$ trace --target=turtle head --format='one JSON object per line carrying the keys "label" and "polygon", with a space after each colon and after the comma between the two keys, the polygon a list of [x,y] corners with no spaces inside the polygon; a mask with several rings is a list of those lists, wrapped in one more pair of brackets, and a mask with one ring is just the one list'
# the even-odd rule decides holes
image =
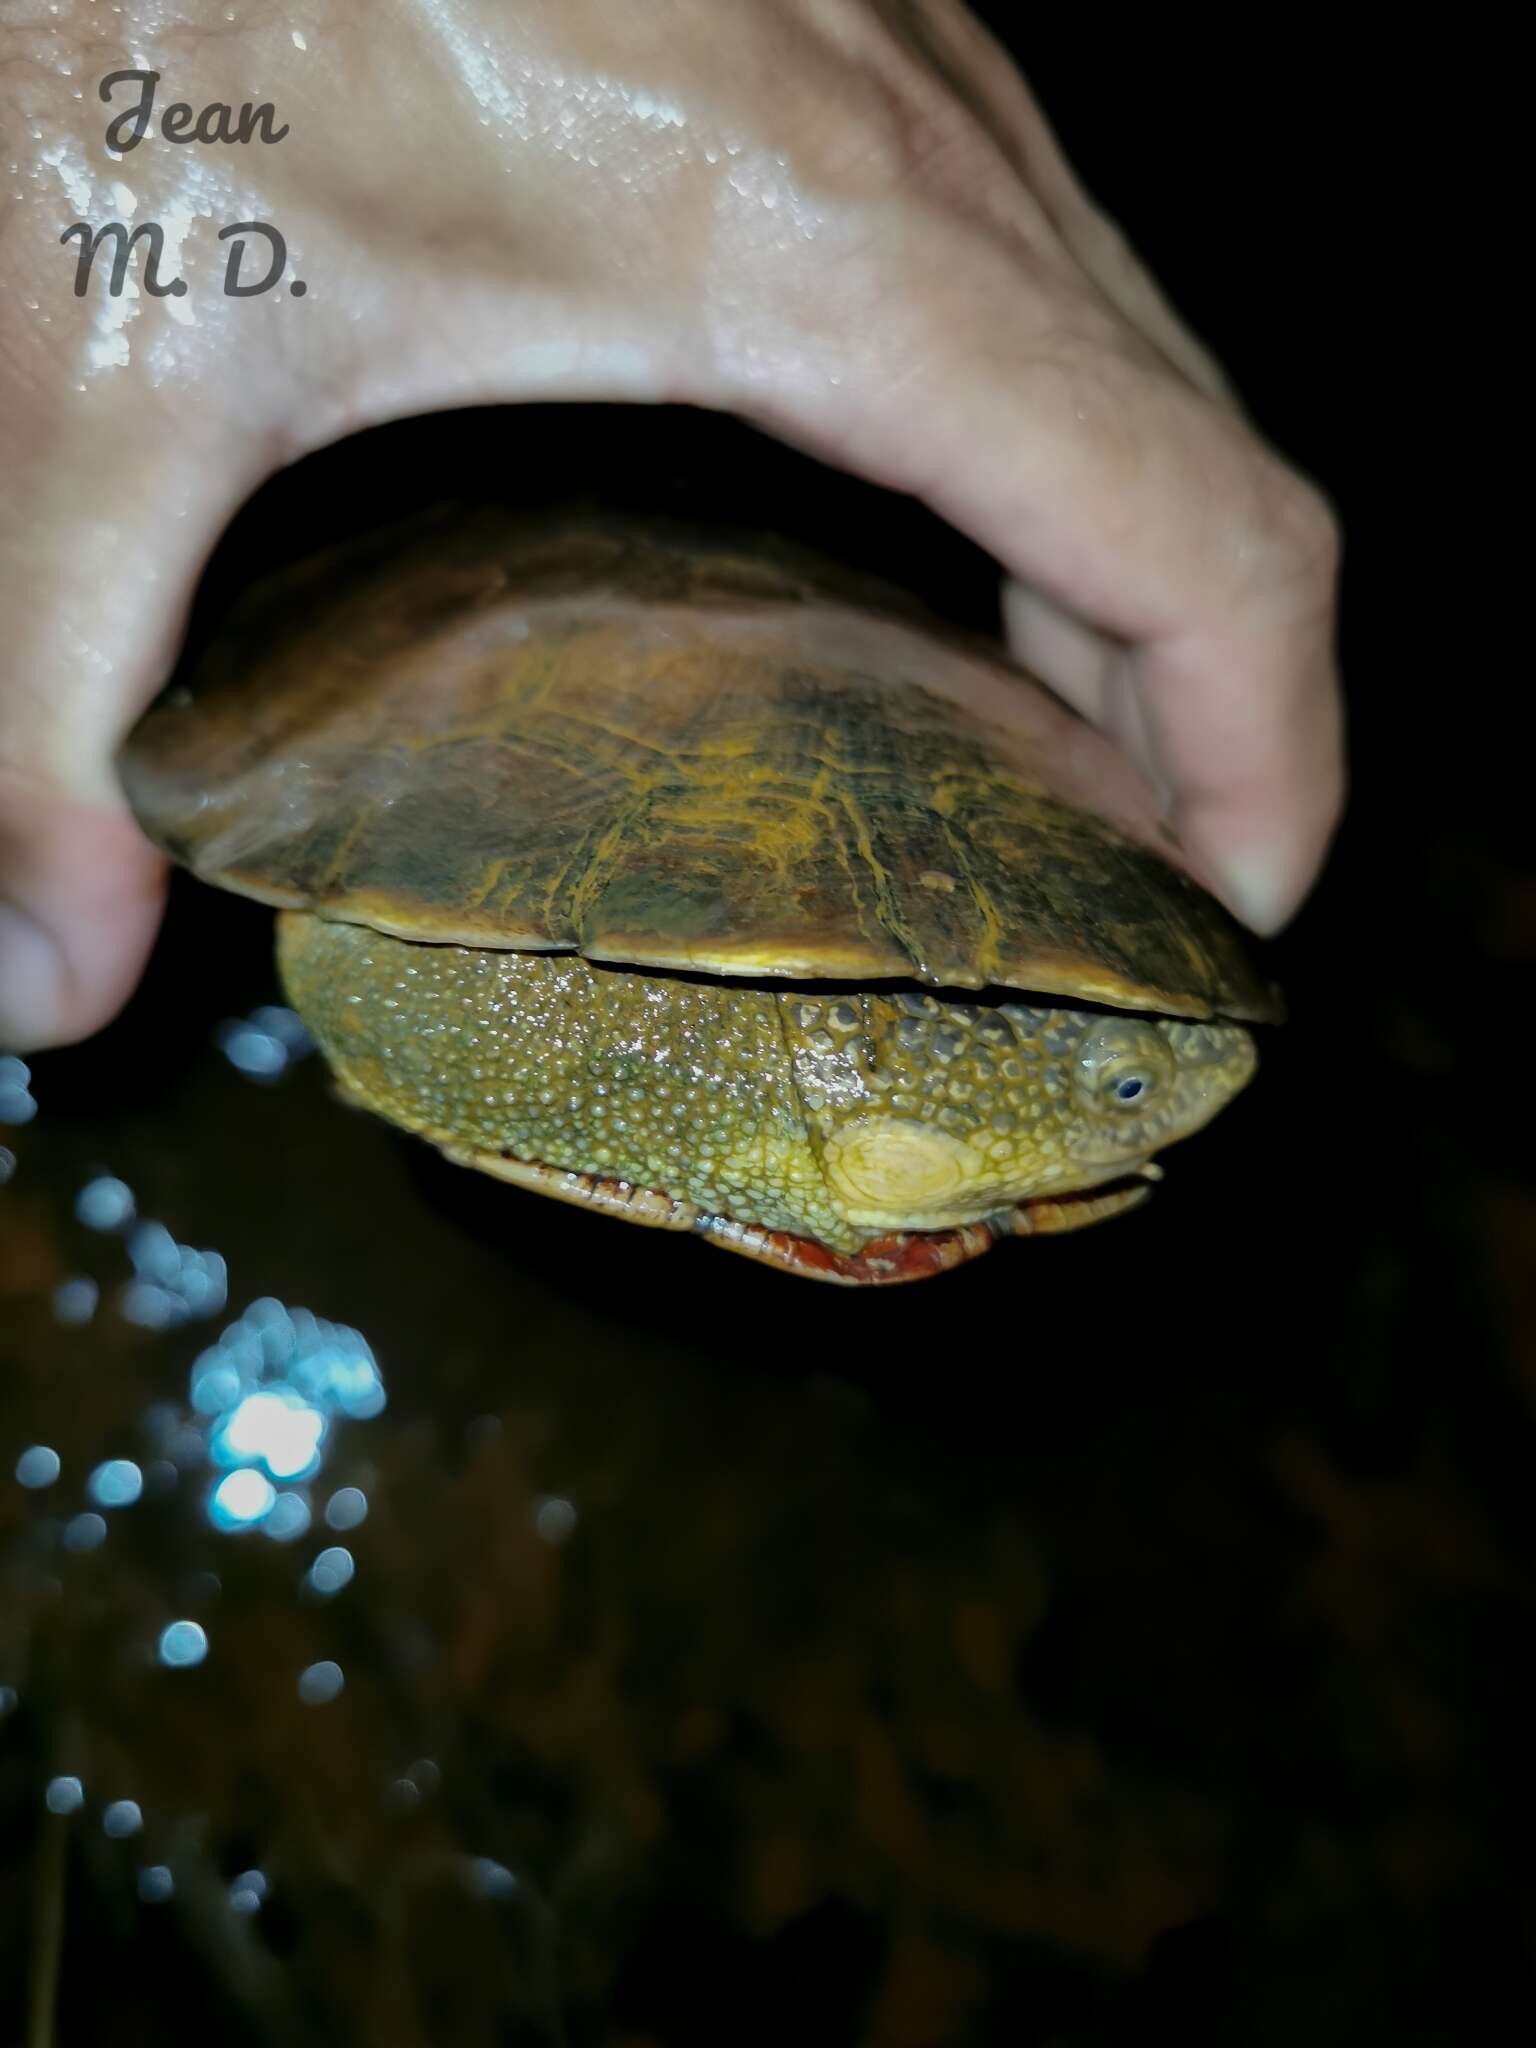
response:
{"label": "turtle head", "polygon": [[1074,1113],[1066,1118],[1068,1152],[1099,1179],[1108,1170],[1134,1171],[1165,1146],[1198,1131],[1246,1085],[1257,1067],[1253,1036],[1241,1026],[1131,1017],[1082,1016],[1082,1034],[1069,1059]]}
{"label": "turtle head", "polygon": [[1143,1173],[1159,1150],[1203,1127],[1245,1085],[1257,1065],[1252,1038],[1244,1028],[1097,1010],[947,1003],[924,992],[833,1001],[785,997],[780,1008],[800,1105],[832,1204],[850,1225],[861,1228],[935,1230],[975,1220],[1035,1199],[1063,1196]]}

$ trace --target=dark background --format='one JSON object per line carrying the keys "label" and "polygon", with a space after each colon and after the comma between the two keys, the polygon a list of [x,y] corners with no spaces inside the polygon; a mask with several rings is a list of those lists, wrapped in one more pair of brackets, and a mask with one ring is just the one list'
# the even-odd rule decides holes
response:
{"label": "dark background", "polygon": [[[141,996],[96,1042],[34,1063],[41,1113],[0,1201],[0,1470],[26,1441],[57,1443],[70,1474],[141,1444],[148,1405],[179,1397],[203,1333],[137,1331],[110,1313],[122,1255],[70,1221],[74,1188],[109,1163],[178,1234],[229,1258],[231,1310],[267,1292],[364,1329],[383,1365],[391,1406],[337,1454],[371,1489],[354,1586],[322,1612],[292,1597],[303,1554],[209,1532],[193,1500],[144,1503],[90,1559],[48,1556],[47,1502],[0,1482],[0,1676],[20,1697],[0,1733],[0,2037],[20,2036],[39,1926],[63,1913],[59,2041],[858,2044],[1465,2043],[1528,2038],[1536,1909],[1529,1845],[1536,1239],[1523,1009],[1536,935],[1522,764],[1502,740],[1506,683],[1466,669],[1476,508],[1448,505],[1433,479],[1450,421],[1434,281],[1445,269],[1417,128],[1384,60],[1281,34],[1239,52],[1156,17],[1143,29],[1082,19],[1075,29],[1030,27],[1019,54],[1080,172],[1233,375],[1261,428],[1336,500],[1348,536],[1343,634],[1355,777],[1350,816],[1322,885],[1274,954],[1294,1020],[1266,1040],[1263,1076],[1125,1225],[998,1253],[948,1280],[880,1296],[809,1288],[687,1242],[618,1228],[474,1179],[332,1101],[313,1062],[269,1089],[238,1078],[211,1047],[217,1022],[275,996],[265,913],[185,884]],[[411,423],[311,461],[248,512],[210,579],[208,607],[254,563],[434,488],[623,486],[829,538],[972,619],[992,602],[988,565],[917,513],[698,415],[541,411]],[[133,1647],[203,1599],[215,1652],[194,1675],[144,1670]],[[87,1783],[59,1879],[39,1787],[64,1768]],[[96,1322],[64,1330],[48,1311],[52,1285],[78,1269],[104,1279]],[[298,1708],[291,1675],[319,1655],[342,1661],[349,1687],[329,1709]],[[129,1795],[145,1807],[144,1841],[105,1842],[94,1801]],[[540,1543],[529,1510],[548,1491],[579,1508],[568,1544]],[[259,1917],[233,1921],[224,1887],[253,1864],[273,1885]],[[512,1901],[477,1896],[463,1861],[485,1855],[516,1874]],[[388,1789],[422,1755],[442,1784],[406,1815]],[[134,1863],[171,1862],[177,1901],[139,1905]]]}

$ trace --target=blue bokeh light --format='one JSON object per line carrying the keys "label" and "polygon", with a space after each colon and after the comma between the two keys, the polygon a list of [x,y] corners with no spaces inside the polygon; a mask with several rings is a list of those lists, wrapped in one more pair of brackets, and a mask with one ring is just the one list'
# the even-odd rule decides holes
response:
{"label": "blue bokeh light", "polygon": [[257,1868],[242,1873],[231,1881],[229,1893],[230,1906],[236,1913],[249,1914],[258,1911],[267,1897],[268,1884],[265,1874]]}
{"label": "blue bokeh light", "polygon": [[321,1449],[327,1427],[327,1417],[290,1388],[263,1388],[245,1395],[217,1424],[210,1439],[210,1457],[222,1466],[262,1466],[272,1479],[294,1480],[309,1477],[319,1470]]}
{"label": "blue bokeh light", "polygon": [[96,1467],[87,1480],[86,1492],[97,1507],[113,1509],[131,1505],[139,1499],[143,1489],[143,1477],[140,1467],[132,1460],[119,1458],[106,1461]]}
{"label": "blue bokeh light", "polygon": [[213,1489],[209,1502],[209,1518],[219,1530],[232,1531],[253,1527],[262,1523],[271,1512],[278,1498],[272,1483],[263,1472],[251,1467],[242,1467],[228,1473]]}
{"label": "blue bokeh light", "polygon": [[355,1567],[351,1552],[342,1546],[331,1546],[321,1551],[316,1557],[305,1579],[307,1587],[321,1597],[330,1597],[346,1586],[354,1576]]}
{"label": "blue bokeh light", "polygon": [[111,1839],[126,1839],[138,1833],[142,1826],[142,1810],[136,1801],[124,1799],[111,1802],[104,1810],[102,1816],[102,1831]]}
{"label": "blue bokeh light", "polygon": [[75,1217],[86,1227],[99,1231],[108,1232],[123,1228],[132,1221],[135,1214],[135,1200],[131,1190],[126,1183],[111,1175],[98,1175],[81,1189],[75,1201]]}
{"label": "blue bokeh light", "polygon": [[296,1011],[286,1006],[264,1005],[253,1011],[249,1021],[253,1027],[277,1037],[283,1043],[291,1058],[306,1057],[314,1048],[314,1039]]}
{"label": "blue bokeh light", "polygon": [[284,1006],[264,1005],[253,1011],[249,1018],[225,1021],[216,1034],[216,1042],[230,1064],[249,1078],[262,1082],[280,1079],[291,1063],[304,1057],[313,1050],[313,1040],[297,1014]]}
{"label": "blue bokeh light", "polygon": [[321,1660],[305,1668],[300,1674],[297,1687],[299,1697],[305,1704],[324,1704],[334,1700],[343,1692],[345,1681],[341,1667],[332,1660]]}
{"label": "blue bokeh light", "polygon": [[249,1022],[233,1022],[221,1027],[218,1037],[219,1047],[230,1064],[250,1079],[271,1080],[280,1077],[288,1066],[289,1058],[286,1048],[276,1036],[256,1028]]}
{"label": "blue bokeh light", "polygon": [[470,1860],[469,1874],[474,1888],[486,1897],[495,1900],[510,1899],[517,1891],[517,1878],[506,1866],[489,1857],[477,1857]]}
{"label": "blue bokeh light", "polygon": [[311,1509],[303,1494],[296,1491],[284,1491],[276,1495],[272,1508],[262,1522],[263,1533],[274,1540],[287,1543],[297,1540],[308,1532],[312,1521]]}
{"label": "blue bokeh light", "polygon": [[355,1486],[345,1486],[332,1494],[325,1507],[325,1522],[335,1531],[346,1531],[361,1525],[368,1513],[368,1501],[362,1489]]}
{"label": "blue bokeh light", "polygon": [[158,1646],[159,1661],[167,1667],[175,1669],[195,1667],[203,1662],[208,1652],[208,1638],[202,1626],[189,1618],[170,1623],[162,1632]]}
{"label": "blue bokeh light", "polygon": [[534,1521],[536,1531],[542,1540],[554,1546],[562,1544],[568,1540],[576,1528],[578,1517],[575,1507],[569,1500],[559,1496],[542,1496],[535,1502]]}
{"label": "blue bokeh light", "polygon": [[259,1910],[265,1898],[265,1879],[259,1871],[251,1871],[232,1881],[229,1894],[230,1909],[239,1914],[252,1914]]}
{"label": "blue bokeh light", "polygon": [[[142,1327],[161,1329],[178,1327],[191,1319],[209,1317],[221,1312],[227,1301],[227,1268],[221,1254],[178,1243],[164,1224],[148,1219],[132,1225],[125,1243],[135,1276],[121,1291],[117,1307],[125,1319]],[[110,1197],[101,1203],[108,1214],[114,1210]],[[81,1196],[81,1203],[100,1183],[94,1183]]]}
{"label": "blue bokeh light", "polygon": [[14,1470],[17,1482],[25,1488],[36,1490],[51,1486],[58,1479],[61,1469],[61,1461],[58,1453],[50,1446],[36,1445],[25,1449],[17,1459]]}
{"label": "blue bokeh light", "polygon": [[269,1485],[220,1483],[209,1496],[209,1513],[216,1526],[228,1530],[260,1524],[277,1540],[292,1541],[309,1529],[312,1514],[303,1483],[317,1475],[328,1453],[335,1424],[377,1416],[387,1404],[383,1381],[369,1345],[359,1332],[266,1297],[256,1300],[194,1360],[189,1385],[190,1408],[204,1422],[203,1456],[227,1473],[258,1473]]}
{"label": "blue bokeh light", "polygon": [[31,1121],[37,1110],[37,1104],[30,1092],[31,1073],[26,1064],[16,1056],[0,1056],[0,1124],[21,1125]]}
{"label": "blue bokeh light", "polygon": [[60,1283],[53,1291],[52,1306],[55,1320],[65,1327],[82,1327],[93,1319],[99,1300],[99,1287],[96,1281],[87,1276],[77,1276]]}
{"label": "blue bokeh light", "polygon": [[62,1539],[65,1550],[77,1553],[91,1552],[100,1547],[107,1535],[107,1523],[101,1515],[91,1510],[75,1515],[65,1526]]}

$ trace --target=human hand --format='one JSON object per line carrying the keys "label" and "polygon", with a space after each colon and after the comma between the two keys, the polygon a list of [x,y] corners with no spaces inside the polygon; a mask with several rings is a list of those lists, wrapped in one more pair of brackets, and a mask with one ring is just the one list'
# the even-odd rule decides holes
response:
{"label": "human hand", "polygon": [[[1124,743],[1160,785],[1193,864],[1260,931],[1285,921],[1313,879],[1342,800],[1342,743],[1332,648],[1336,532],[1322,500],[1250,432],[1215,367],[1077,184],[1007,57],[952,0],[656,0],[644,9],[598,0],[300,0],[280,12],[206,0],[127,0],[114,12],[67,0],[45,22],[0,19],[0,127],[14,171],[0,226],[0,865],[0,1043],[29,1048],[82,1036],[113,1014],[137,980],[159,916],[164,868],[127,816],[111,765],[119,742],[170,669],[197,577],[225,522],[273,469],[339,437],[393,418],[454,406],[555,399],[687,402],[736,414],[834,464],[919,497],[995,555],[1010,578],[1005,611],[1018,657]],[[110,242],[79,299],[66,227],[116,219],[164,226],[163,278],[186,278],[180,298],[135,289],[109,298]],[[223,296],[223,224],[275,224],[308,295]],[[159,132],[166,106],[271,101],[279,142],[172,142]],[[151,125],[131,151],[109,155],[105,131],[137,96],[122,84],[104,106],[99,82],[123,69],[160,71]]]}

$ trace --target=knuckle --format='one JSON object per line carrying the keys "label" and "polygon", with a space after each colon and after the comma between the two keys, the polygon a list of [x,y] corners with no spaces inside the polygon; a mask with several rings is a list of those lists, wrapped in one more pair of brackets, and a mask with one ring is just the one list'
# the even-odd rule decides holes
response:
{"label": "knuckle", "polygon": [[1337,578],[1342,552],[1342,527],[1333,506],[1321,490],[1291,470],[1282,470],[1272,512],[1272,526],[1278,553],[1298,579],[1323,593],[1331,592]]}
{"label": "knuckle", "polygon": [[1046,216],[988,108],[987,97],[965,63],[943,62],[922,22],[922,10],[871,8],[857,0],[798,0],[814,27],[821,60],[809,74],[797,139],[809,180],[824,191],[882,206],[899,201],[1028,245],[1054,240]]}

